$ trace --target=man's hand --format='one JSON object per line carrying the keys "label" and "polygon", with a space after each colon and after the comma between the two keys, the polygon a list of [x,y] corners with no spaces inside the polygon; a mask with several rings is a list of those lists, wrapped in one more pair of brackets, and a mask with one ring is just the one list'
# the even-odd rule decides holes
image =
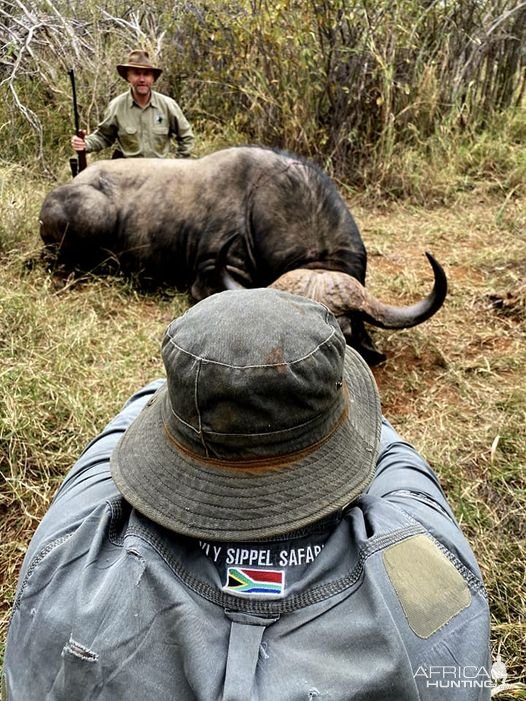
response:
{"label": "man's hand", "polygon": [[71,140],[71,145],[73,149],[78,152],[81,151],[85,151],[86,147],[85,140],[84,138],[86,133],[84,130],[80,130],[78,135],[73,136]]}

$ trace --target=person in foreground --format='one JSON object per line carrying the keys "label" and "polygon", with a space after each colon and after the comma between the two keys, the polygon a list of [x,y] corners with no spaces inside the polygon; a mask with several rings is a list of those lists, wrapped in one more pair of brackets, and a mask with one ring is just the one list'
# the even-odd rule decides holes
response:
{"label": "person in foreground", "polygon": [[431,468],[383,417],[373,375],[359,355],[347,346],[334,316],[323,306],[308,299],[269,289],[226,291],[203,300],[169,325],[161,349],[167,377],[140,389],[84,452],[65,479],[32,540],[22,568],[7,639],[4,682],[8,701],[76,700],[203,701],[348,700],[489,699],[489,613],[480,571]]}
{"label": "person in foreground", "polygon": [[162,72],[161,68],[152,65],[147,51],[134,49],[130,54],[127,62],[117,65],[118,74],[129,83],[129,90],[115,98],[108,105],[103,120],[92,134],[85,136],[84,132],[71,138],[71,146],[76,151],[96,152],[117,145],[112,157],[127,157],[163,158],[169,156],[172,137],[177,142],[176,156],[181,157],[190,157],[195,139],[191,127],[176,101],[169,97],[153,90],[153,85]]}

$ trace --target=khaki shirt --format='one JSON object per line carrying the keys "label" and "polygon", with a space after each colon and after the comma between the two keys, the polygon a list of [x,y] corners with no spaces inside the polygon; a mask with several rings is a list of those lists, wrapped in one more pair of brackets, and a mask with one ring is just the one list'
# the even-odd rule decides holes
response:
{"label": "khaki shirt", "polygon": [[150,103],[144,109],[133,100],[131,89],[110,101],[103,119],[94,132],[86,137],[86,153],[96,152],[114,145],[127,157],[164,158],[169,156],[171,140],[173,136],[177,144],[177,157],[190,157],[194,139],[191,127],[178,104],[173,99],[152,90]]}

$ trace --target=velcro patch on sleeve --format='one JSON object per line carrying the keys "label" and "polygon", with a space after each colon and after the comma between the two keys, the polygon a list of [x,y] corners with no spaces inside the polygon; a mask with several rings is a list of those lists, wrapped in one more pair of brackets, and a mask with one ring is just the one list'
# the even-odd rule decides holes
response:
{"label": "velcro patch on sleeve", "polygon": [[429,538],[424,535],[418,535],[390,547],[383,554],[384,566],[401,605],[409,625],[415,634],[422,638],[428,638],[459,613],[471,604],[471,594],[466,582],[453,564]]}

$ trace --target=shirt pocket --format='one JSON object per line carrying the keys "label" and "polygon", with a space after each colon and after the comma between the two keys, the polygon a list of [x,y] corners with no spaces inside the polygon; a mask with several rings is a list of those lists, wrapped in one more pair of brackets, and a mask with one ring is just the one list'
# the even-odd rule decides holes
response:
{"label": "shirt pocket", "polygon": [[50,691],[46,697],[46,701],[70,701],[77,696],[80,690],[88,696],[103,687],[103,676],[98,654],[70,638],[62,651],[59,669]]}
{"label": "shirt pocket", "polygon": [[164,149],[169,141],[169,129],[168,125],[155,125],[152,129],[152,131],[154,146],[157,149]]}
{"label": "shirt pocket", "polygon": [[135,153],[139,151],[139,140],[138,129],[135,127],[127,127],[120,130],[119,131],[118,139],[123,150],[126,154]]}

